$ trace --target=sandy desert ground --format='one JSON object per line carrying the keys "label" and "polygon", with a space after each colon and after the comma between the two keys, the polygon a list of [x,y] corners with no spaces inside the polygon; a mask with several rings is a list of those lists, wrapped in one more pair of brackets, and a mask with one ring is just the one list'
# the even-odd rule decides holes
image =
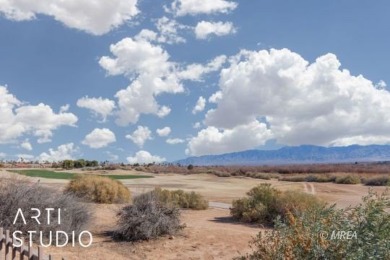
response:
{"label": "sandy desert ground", "polygon": [[[99,205],[93,206],[94,212],[94,219],[89,230],[94,234],[94,242],[90,248],[73,247],[44,249],[46,253],[51,253],[55,260],[63,258],[68,259],[160,259],[231,259],[250,250],[248,242],[260,231],[260,227],[234,223],[229,216],[229,206],[233,199],[241,198],[250,189],[260,183],[269,183],[281,190],[293,189],[300,190],[314,195],[330,203],[336,203],[338,207],[345,207],[359,203],[362,196],[368,192],[368,188],[361,185],[346,185],[330,183],[304,183],[282,182],[275,180],[268,181],[241,177],[235,177],[223,178],[205,174],[190,175],[162,174],[154,178],[121,180],[135,195],[157,187],[172,189],[180,189],[199,192],[210,201],[210,209],[202,211],[183,210],[182,215],[182,221],[187,226],[181,234],[172,238],[166,237],[152,241],[136,243],[115,242],[105,234],[115,228],[116,213],[122,205]],[[40,179],[41,184],[61,189],[67,184],[66,180]],[[118,170],[113,173],[106,174],[140,174],[137,172],[125,172]],[[13,176],[13,173],[8,173],[3,170],[1,176]],[[382,191],[383,187],[378,187],[374,190]],[[30,180],[37,181],[36,177]]]}

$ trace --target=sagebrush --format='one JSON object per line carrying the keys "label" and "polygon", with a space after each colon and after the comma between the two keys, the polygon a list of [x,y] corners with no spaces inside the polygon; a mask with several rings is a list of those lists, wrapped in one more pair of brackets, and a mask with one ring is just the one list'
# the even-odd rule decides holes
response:
{"label": "sagebrush", "polygon": [[180,224],[180,211],[178,207],[172,204],[168,204],[161,201],[157,192],[152,191],[135,197],[132,204],[123,208],[119,214],[118,227],[113,233],[113,237],[115,240],[128,241],[149,240],[165,235],[174,235],[184,227]]}
{"label": "sagebrush", "polygon": [[[287,217],[284,221],[280,218],[277,219],[274,230],[261,231],[251,244],[253,252],[245,256],[240,257],[239,259],[267,259],[265,260],[299,259],[307,260],[316,259],[390,259],[390,216],[388,210],[390,203],[389,191],[387,189],[384,193],[378,194],[370,191],[368,195],[363,198],[363,202],[359,205],[355,207],[344,209],[338,209],[334,206],[325,205],[311,208],[306,211],[296,214],[288,213]],[[349,239],[336,235],[343,231],[351,234]]]}
{"label": "sagebrush", "polygon": [[363,183],[368,186],[390,186],[390,177],[388,176],[375,176],[377,177],[367,178],[363,179]]}
{"label": "sagebrush", "polygon": [[[77,235],[88,227],[91,216],[88,206],[81,202],[74,196],[70,194],[64,194],[60,193],[55,190],[42,186],[38,183],[33,183],[17,179],[2,179],[0,182],[0,226],[12,232],[17,230],[23,232],[24,236],[28,237],[28,231],[36,231],[38,235],[41,230],[45,240],[49,240],[50,233],[59,230],[66,232],[70,237],[73,230]],[[31,212],[31,208],[35,208],[39,209],[41,213],[40,219],[41,225],[34,220],[30,220],[32,215],[36,216],[36,212]],[[13,222],[17,213],[18,209],[21,209],[26,220],[26,224],[23,223],[22,218],[18,218],[14,225]],[[51,212],[50,224],[48,224],[46,211],[44,211],[48,208],[56,209]],[[58,208],[61,208],[61,224],[58,224]],[[62,240],[63,236],[58,239]],[[38,239],[37,235],[34,239]]]}
{"label": "sagebrush", "polygon": [[335,183],[342,184],[357,184],[361,183],[361,178],[359,176],[355,175],[348,175],[344,176],[341,176],[336,178]]}
{"label": "sagebrush", "polygon": [[118,180],[114,180],[110,178],[93,175],[84,175],[75,178],[69,182],[65,189],[65,193],[70,193],[86,201],[98,203],[112,204],[113,203],[125,203],[130,201],[131,195],[129,189]]}
{"label": "sagebrush", "polygon": [[208,208],[208,201],[203,198],[203,196],[198,193],[194,192],[186,192],[182,190],[174,190],[172,191],[159,188],[157,188],[152,192],[155,192],[160,200],[164,203],[173,204],[178,207],[187,209],[204,210]]}
{"label": "sagebrush", "polygon": [[275,218],[278,216],[285,218],[288,212],[302,212],[307,210],[312,207],[324,204],[322,202],[312,195],[296,191],[292,191],[282,192],[274,188],[269,184],[260,184],[252,189],[247,193],[247,197],[236,200],[233,201],[231,213],[234,219],[244,222],[253,223],[257,223],[272,226]]}

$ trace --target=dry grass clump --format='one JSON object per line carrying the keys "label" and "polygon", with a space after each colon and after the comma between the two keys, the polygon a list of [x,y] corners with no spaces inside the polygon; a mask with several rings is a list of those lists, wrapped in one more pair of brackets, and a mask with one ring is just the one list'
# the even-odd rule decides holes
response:
{"label": "dry grass clump", "polygon": [[111,179],[107,177],[103,177],[94,175],[83,175],[85,176],[78,177],[69,182],[69,183],[65,189],[65,193],[69,193],[73,194],[78,197],[90,202],[111,204],[114,203],[125,203],[130,201],[131,195],[129,189],[125,186],[120,181]]}
{"label": "dry grass clump", "polygon": [[167,204],[172,204],[180,208],[200,210],[204,210],[208,208],[208,201],[203,198],[203,196],[197,193],[193,192],[186,192],[182,190],[175,190],[171,191],[167,190],[164,190],[160,188],[156,188],[153,192],[156,193],[160,201]]}
{"label": "dry grass clump", "polygon": [[361,182],[361,178],[359,176],[355,175],[347,175],[343,176],[340,176],[336,178],[335,183],[342,184],[360,184]]}
{"label": "dry grass clump", "polygon": [[[28,237],[28,231],[35,231],[39,234],[41,230],[46,244],[51,241],[50,232],[54,233],[58,230],[65,231],[70,238],[74,230],[77,237],[87,226],[91,218],[91,215],[87,206],[79,201],[78,199],[70,194],[63,194],[49,188],[43,187],[37,183],[32,183],[18,179],[2,179],[0,182],[0,226],[13,232],[17,230],[23,232],[23,236]],[[38,213],[30,209],[35,208],[40,209],[41,215],[39,216],[40,224],[30,218]],[[13,222],[18,210],[21,209],[26,220],[25,225],[20,215],[14,225]],[[48,215],[46,211],[47,208],[54,208],[50,215],[50,222],[48,225]],[[61,209],[61,224],[58,224],[58,209]],[[65,237],[59,236],[61,243]],[[36,235],[33,240],[39,239],[39,235]]]}
{"label": "dry grass clump", "polygon": [[138,196],[134,198],[133,205],[130,205],[123,208],[119,214],[118,229],[112,233],[115,240],[128,241],[150,240],[164,235],[174,235],[185,226],[180,225],[180,211],[178,207],[172,204],[165,203],[160,200],[158,192],[152,191]]}
{"label": "dry grass clump", "polygon": [[273,225],[274,220],[277,216],[281,216],[284,220],[288,212],[294,212],[298,213],[303,212],[313,207],[324,204],[315,197],[315,196],[295,191],[282,192],[275,189],[269,184],[260,184],[252,189],[247,193],[248,197],[243,198],[233,201],[233,206],[231,209],[231,214],[235,219],[243,222],[256,223],[268,225]]}

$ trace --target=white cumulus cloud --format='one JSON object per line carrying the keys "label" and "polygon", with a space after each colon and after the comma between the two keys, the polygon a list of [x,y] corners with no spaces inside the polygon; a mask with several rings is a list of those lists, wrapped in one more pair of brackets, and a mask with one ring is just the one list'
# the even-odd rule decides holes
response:
{"label": "white cumulus cloud", "polygon": [[24,141],[20,144],[20,147],[29,151],[33,150],[31,143],[28,141],[28,139]]}
{"label": "white cumulus cloud", "polygon": [[164,162],[166,159],[162,157],[150,154],[149,152],[143,150],[136,152],[135,156],[131,157],[127,157],[127,161],[131,164],[140,163],[138,164],[157,163]]}
{"label": "white cumulus cloud", "polygon": [[168,136],[171,132],[171,128],[169,127],[163,127],[165,128],[157,129],[156,132],[160,137]]}
{"label": "white cumulus cloud", "polygon": [[223,36],[236,33],[236,29],[235,28],[231,22],[215,22],[201,21],[196,25],[195,30],[195,34],[197,39],[206,39],[211,35],[219,36]]}
{"label": "white cumulus cloud", "polygon": [[385,89],[387,87],[387,83],[385,81],[381,80],[376,84],[375,83],[375,87],[378,89]]}
{"label": "white cumulus cloud", "polygon": [[161,106],[157,113],[157,116],[161,118],[165,117],[170,114],[171,110],[172,109],[166,106]]}
{"label": "white cumulus cloud", "polygon": [[[237,56],[230,58],[230,66],[222,70],[219,83],[221,88],[213,100],[217,102],[217,107],[208,111],[205,120],[206,125],[220,129],[234,129],[242,125],[247,125],[258,119],[265,122],[272,135],[280,144],[289,145],[311,144],[324,146],[351,144],[390,144],[390,119],[388,115],[390,108],[390,93],[384,89],[379,89],[369,80],[360,75],[354,76],[346,69],[341,69],[341,63],[334,54],[327,54],[317,58],[312,64],[307,61],[298,54],[286,49],[277,50],[272,48],[270,51],[264,50],[256,52],[243,50]],[[205,132],[200,132],[194,140],[200,141]],[[198,150],[190,147],[189,152]],[[216,128],[211,130],[216,133]],[[250,147],[256,147],[255,143]]]}
{"label": "white cumulus cloud", "polygon": [[71,105],[67,104],[60,107],[60,113],[63,113],[69,111],[70,106]]}
{"label": "white cumulus cloud", "polygon": [[264,145],[266,141],[272,138],[272,134],[265,124],[257,121],[254,121],[244,125],[239,125],[231,129],[221,129],[211,126],[201,130],[196,137],[193,137],[188,144],[187,154],[197,156],[211,154],[219,154],[246,150],[257,146]]}
{"label": "white cumulus cloud", "polygon": [[204,110],[206,105],[206,100],[205,98],[201,96],[197,101],[196,105],[195,106],[192,111],[193,114],[195,114]]}
{"label": "white cumulus cloud", "polygon": [[227,58],[225,55],[221,55],[216,57],[208,63],[206,65],[194,63],[189,65],[184,69],[178,73],[179,78],[185,80],[198,81],[202,81],[204,76],[209,73],[215,72],[220,70],[225,62],[226,62]]}
{"label": "white cumulus cloud", "polygon": [[156,23],[157,30],[159,31],[159,36],[154,39],[158,41],[158,42],[170,44],[185,43],[186,41],[183,37],[179,35],[179,31],[180,31],[189,27],[181,24],[180,24],[175,20],[170,19],[164,16],[164,17],[159,18]]}
{"label": "white cumulus cloud", "polygon": [[115,103],[113,100],[105,99],[101,98],[103,97],[95,98],[89,98],[87,95],[86,97],[80,98],[77,102],[77,106],[83,108],[89,109],[90,110],[97,116],[101,116],[103,121],[104,122],[105,122],[108,116],[112,114],[112,113],[115,108]]}
{"label": "white cumulus cloud", "polygon": [[138,128],[130,135],[126,135],[126,138],[131,140],[137,145],[142,148],[145,142],[152,139],[151,133],[152,133],[148,127],[142,126],[138,126]]}
{"label": "white cumulus cloud", "polygon": [[156,101],[155,97],[163,93],[179,93],[185,91],[175,73],[176,67],[175,63],[169,61],[169,55],[161,46],[153,44],[141,38],[136,39],[126,38],[111,46],[110,49],[114,56],[113,58],[106,56],[102,57],[99,62],[102,67],[107,70],[109,75],[123,75],[129,78],[132,82],[128,87],[117,92],[115,96],[118,100],[118,117],[116,121],[119,125],[126,125],[137,122],[141,114],[154,114],[160,117],[163,117],[170,113],[170,108],[166,106],[160,106]]}
{"label": "white cumulus cloud", "polygon": [[74,146],[74,143],[69,143],[58,146],[57,149],[50,148],[47,154],[46,152],[40,154],[38,158],[40,161],[44,161],[55,162],[70,159],[74,159],[75,152],[76,154],[78,150],[78,148]]}
{"label": "white cumulus cloud", "polygon": [[110,76],[121,75],[127,77],[131,83],[127,88],[118,91],[115,96],[118,99],[117,104],[118,109],[115,111],[116,119],[116,123],[121,126],[125,126],[137,123],[142,114],[151,114],[162,118],[166,116],[171,112],[171,108],[165,105],[160,105],[155,98],[162,94],[175,94],[184,92],[183,81],[187,80],[196,81],[201,81],[204,75],[212,72],[219,71],[226,62],[227,58],[225,55],[218,56],[206,64],[195,64],[185,65],[171,61],[168,52],[160,45],[153,43],[153,39],[157,36],[150,31],[142,30],[140,34],[133,38],[125,38],[109,47],[113,57],[105,56],[100,58],[99,63],[107,72]]}
{"label": "white cumulus cloud", "polygon": [[82,142],[82,144],[86,145],[92,148],[96,149],[105,147],[111,143],[115,142],[116,140],[115,134],[110,130],[106,128],[101,129],[97,128],[90,132],[92,133],[87,134],[85,138]]}
{"label": "white cumulus cloud", "polygon": [[201,128],[202,127],[202,123],[201,122],[197,122],[193,124],[193,128],[196,129]]}
{"label": "white cumulus cloud", "polygon": [[15,96],[8,92],[7,86],[0,86],[0,143],[7,143],[14,142],[19,138],[27,134],[32,134],[38,138],[38,143],[50,142],[54,131],[62,126],[75,126],[78,119],[74,114],[66,112],[55,113],[50,106],[41,103],[37,105],[28,105],[18,100]]}
{"label": "white cumulus cloud", "polygon": [[71,0],[61,1],[41,0],[37,1],[33,0],[0,0],[0,13],[3,13],[6,18],[17,21],[30,20],[35,19],[37,15],[46,15],[51,17],[69,27],[84,31],[96,35],[100,35],[106,33],[130,20],[139,13],[137,6],[137,0],[117,0],[103,1],[81,0]]}
{"label": "white cumulus cloud", "polygon": [[220,100],[221,100],[223,96],[222,97],[222,92],[220,91],[215,92],[212,96],[211,95],[208,101],[210,102],[208,103],[218,103],[219,101]]}
{"label": "white cumulus cloud", "polygon": [[191,15],[204,14],[223,13],[227,13],[235,9],[239,5],[236,3],[231,1],[221,0],[205,0],[201,1],[197,0],[174,0],[171,6],[171,10],[178,16]]}
{"label": "white cumulus cloud", "polygon": [[185,142],[185,140],[178,138],[169,138],[166,140],[166,144],[167,143],[171,145],[173,145],[183,143]]}

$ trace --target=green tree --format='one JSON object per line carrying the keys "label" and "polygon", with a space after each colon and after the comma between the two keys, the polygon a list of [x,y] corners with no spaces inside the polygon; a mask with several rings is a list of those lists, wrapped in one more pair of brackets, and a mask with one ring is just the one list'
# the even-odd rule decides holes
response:
{"label": "green tree", "polygon": [[98,161],[94,160],[90,161],[91,160],[87,160],[86,163],[86,167],[95,167],[99,166],[99,165]]}
{"label": "green tree", "polygon": [[77,168],[82,168],[86,167],[87,164],[85,160],[84,159],[80,159],[75,161],[74,162],[74,167]]}
{"label": "green tree", "polygon": [[74,161],[72,160],[64,160],[62,163],[62,168],[67,169],[73,169],[74,167]]}

